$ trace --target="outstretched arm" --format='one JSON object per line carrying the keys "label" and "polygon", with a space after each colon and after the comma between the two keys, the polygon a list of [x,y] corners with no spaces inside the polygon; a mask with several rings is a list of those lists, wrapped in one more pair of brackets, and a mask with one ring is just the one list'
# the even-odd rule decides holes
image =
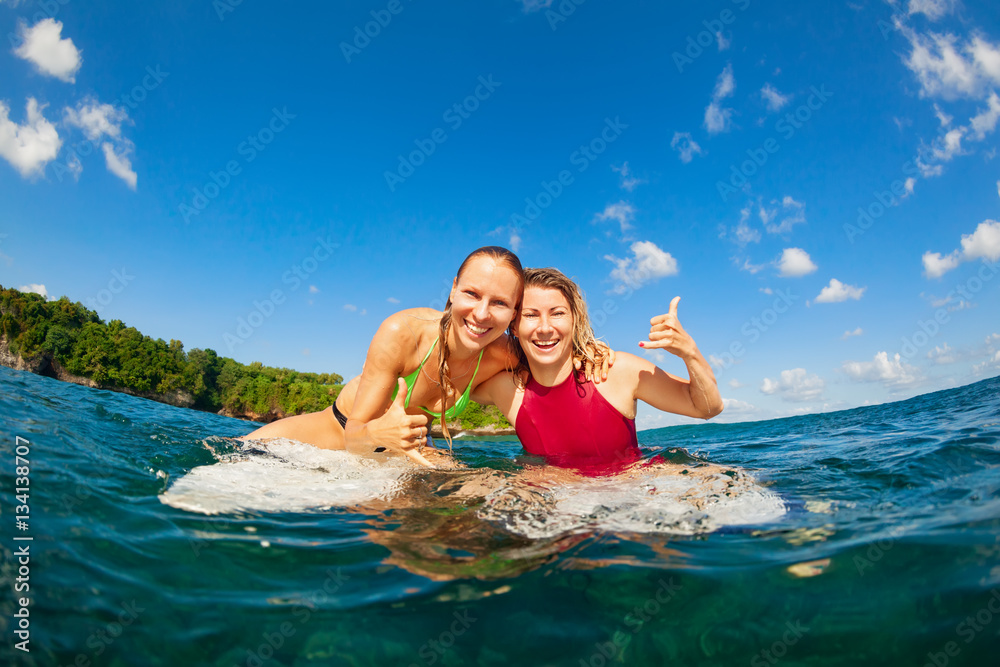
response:
{"label": "outstretched arm", "polygon": [[664,349],[682,359],[687,367],[689,379],[685,381],[667,373],[649,363],[650,367],[640,372],[636,397],[662,410],[704,419],[708,419],[722,412],[723,404],[712,369],[697,347],[693,339],[682,327],[677,316],[678,296],[671,301],[669,312],[651,319],[651,327],[648,341],[639,342],[639,346],[645,349]]}

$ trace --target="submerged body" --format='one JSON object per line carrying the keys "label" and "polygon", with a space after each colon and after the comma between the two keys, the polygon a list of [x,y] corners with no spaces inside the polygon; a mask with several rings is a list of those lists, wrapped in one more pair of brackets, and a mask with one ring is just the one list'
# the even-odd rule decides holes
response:
{"label": "submerged body", "polygon": [[527,380],[521,398],[521,403],[514,421],[517,435],[525,451],[530,455],[541,456],[554,465],[589,470],[598,469],[602,471],[627,466],[640,458],[634,418],[628,418],[603,396],[597,386],[576,374],[570,374],[563,382],[548,388],[531,378]]}

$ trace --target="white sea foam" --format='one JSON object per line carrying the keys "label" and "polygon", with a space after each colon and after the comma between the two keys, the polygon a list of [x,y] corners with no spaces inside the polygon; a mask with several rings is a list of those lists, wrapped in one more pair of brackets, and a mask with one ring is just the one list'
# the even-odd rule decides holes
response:
{"label": "white sea foam", "polygon": [[195,468],[172,484],[160,498],[161,502],[180,509],[207,514],[224,514],[245,511],[301,511],[360,505],[393,496],[403,476],[412,466],[403,461],[394,459],[384,462],[373,462],[342,451],[326,450],[286,440],[274,440],[240,446],[236,452],[222,455],[216,463]]}
{"label": "white sea foam", "polygon": [[[710,532],[721,527],[765,523],[776,520],[786,512],[783,500],[741,471],[713,467],[693,468],[689,474],[679,474],[684,467],[652,465],[613,477],[587,478],[569,474],[557,476],[558,482],[547,482],[525,475],[484,474],[476,477],[478,485],[467,484],[468,470],[454,476],[453,484],[447,484],[458,503],[472,495],[485,498],[478,516],[513,533],[530,538],[544,538],[592,530],[645,533],[696,534]],[[341,451],[324,450],[294,442],[278,440],[241,445],[214,464],[197,467],[173,483],[160,497],[162,503],[184,510],[206,514],[225,514],[246,511],[291,512],[362,506],[394,500],[412,507],[419,499],[410,494],[404,499],[400,494],[416,468],[405,460],[370,461]]]}
{"label": "white sea foam", "polygon": [[530,538],[546,538],[570,533],[597,530],[617,532],[658,533],[690,535],[710,532],[723,527],[768,523],[781,518],[786,512],[785,503],[779,496],[757,484],[749,475],[740,471],[707,475],[680,475],[673,469],[652,466],[641,473],[609,478],[579,479],[547,489],[535,487],[526,492],[513,486],[499,489],[487,498],[487,502],[479,512],[482,518],[499,523],[509,531]]}

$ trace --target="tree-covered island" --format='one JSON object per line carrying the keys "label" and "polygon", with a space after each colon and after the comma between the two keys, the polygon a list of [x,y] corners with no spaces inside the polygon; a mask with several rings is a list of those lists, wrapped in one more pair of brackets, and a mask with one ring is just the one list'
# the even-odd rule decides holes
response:
{"label": "tree-covered island", "polygon": [[[50,301],[38,294],[0,287],[0,364],[83,385],[131,394],[174,405],[266,422],[293,415],[322,410],[333,403],[343,386],[343,377],[335,373],[311,373],[265,366],[258,361],[247,365],[219,355],[212,349],[186,351],[179,340],[153,339],[116,319],[106,323],[95,312],[65,297]],[[495,408],[472,404],[452,428],[482,432],[503,431],[511,427]]]}

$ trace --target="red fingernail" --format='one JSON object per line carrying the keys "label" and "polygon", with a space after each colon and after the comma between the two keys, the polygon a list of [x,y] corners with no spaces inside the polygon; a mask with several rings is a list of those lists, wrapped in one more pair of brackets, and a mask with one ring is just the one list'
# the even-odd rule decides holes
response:
{"label": "red fingernail", "polygon": [[640,347],[644,347],[644,343],[642,342],[640,342],[639,345]]}

